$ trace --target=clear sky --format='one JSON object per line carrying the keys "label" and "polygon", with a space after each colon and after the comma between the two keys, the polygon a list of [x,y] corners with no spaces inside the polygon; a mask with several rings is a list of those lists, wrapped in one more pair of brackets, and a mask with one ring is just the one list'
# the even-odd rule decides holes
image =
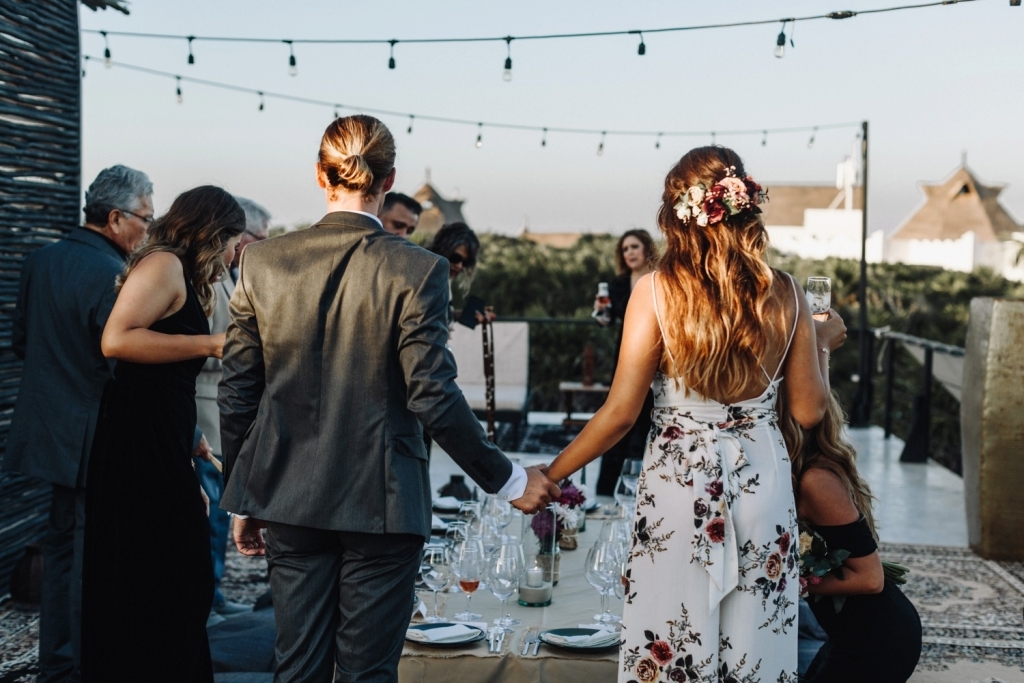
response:
{"label": "clear sky", "polygon": [[[503,82],[504,43],[396,46],[397,69],[387,69],[388,46],[297,46],[298,76],[289,77],[285,44],[195,43],[195,65],[186,65],[186,42],[111,37],[114,60],[206,79],[354,105],[463,118],[549,126],[663,130],[755,129],[867,120],[871,122],[870,227],[891,230],[923,201],[917,182],[941,180],[958,166],[962,151],[981,180],[1009,184],[1002,201],[1019,222],[1024,219],[1024,9],[1005,0],[982,0],[953,6],[796,24],[794,48],[779,60],[772,54],[779,25],[644,36],[648,54],[639,57],[633,36],[513,43],[514,79]],[[197,184],[214,183],[265,204],[280,225],[317,220],[325,209],[312,172],[320,136],[333,116],[332,109],[268,99],[261,113],[256,96],[183,83],[184,104],[175,103],[175,81],[89,63],[83,85],[84,185],[105,167],[119,162],[146,171],[154,181],[156,210],[165,210],[176,194]],[[397,190],[413,193],[429,167],[437,190],[465,198],[464,214],[475,229],[517,234],[527,216],[532,231],[620,232],[631,227],[653,227],[665,172],[689,148],[711,138],[667,138],[656,151],[653,138],[608,137],[603,155],[596,154],[600,136],[551,134],[542,149],[539,133],[484,129],[484,147],[475,148],[476,128],[417,120],[410,135],[406,119],[382,117],[395,133],[399,151]],[[131,2],[131,15],[81,8],[81,28],[276,38],[408,38],[618,30],[762,19],[900,4],[893,0],[742,1],[654,0],[630,3],[585,1],[486,3],[459,0],[363,2],[236,0],[151,0]],[[717,142],[736,148],[758,181],[835,182],[835,165],[853,148],[855,129],[820,131],[811,150],[807,133],[745,137],[718,135]],[[104,43],[99,35],[82,34],[82,52],[101,57]]]}

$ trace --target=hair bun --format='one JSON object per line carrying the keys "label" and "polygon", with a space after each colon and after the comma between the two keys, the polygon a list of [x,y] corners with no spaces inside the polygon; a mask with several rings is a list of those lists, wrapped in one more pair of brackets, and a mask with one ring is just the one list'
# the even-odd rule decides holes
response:
{"label": "hair bun", "polygon": [[344,187],[349,190],[362,192],[371,188],[374,183],[374,174],[366,160],[361,154],[352,154],[343,158],[330,169],[335,177],[330,178],[333,185]]}
{"label": "hair bun", "polygon": [[394,141],[389,131],[379,120],[364,114],[337,119],[328,126],[322,139],[318,160],[332,187],[371,196],[379,193],[387,176],[394,167],[395,153]]}

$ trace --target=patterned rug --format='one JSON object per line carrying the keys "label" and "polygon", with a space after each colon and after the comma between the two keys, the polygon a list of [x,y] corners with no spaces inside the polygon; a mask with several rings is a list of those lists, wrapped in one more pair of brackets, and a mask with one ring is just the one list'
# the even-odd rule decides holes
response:
{"label": "patterned rug", "polygon": [[[1024,683],[1024,563],[986,561],[966,549],[933,546],[882,544],[882,557],[909,566],[911,573],[905,591],[920,612],[924,628],[924,647],[913,683]],[[16,611],[9,602],[0,606],[0,683],[32,683],[36,670],[37,613]],[[252,605],[267,589],[266,562],[261,559],[245,558],[229,547],[223,591],[229,599]]]}

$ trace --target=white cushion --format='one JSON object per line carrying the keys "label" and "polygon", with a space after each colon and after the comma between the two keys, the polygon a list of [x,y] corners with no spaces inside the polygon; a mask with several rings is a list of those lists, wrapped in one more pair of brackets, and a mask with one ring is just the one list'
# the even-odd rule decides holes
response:
{"label": "white cushion", "polygon": [[[494,347],[496,410],[522,410],[528,391],[529,363],[529,324],[524,322],[505,322],[497,321],[492,324]],[[456,324],[449,344],[456,361],[458,372],[457,382],[472,408],[482,410],[486,409],[482,337],[482,325],[472,329]]]}

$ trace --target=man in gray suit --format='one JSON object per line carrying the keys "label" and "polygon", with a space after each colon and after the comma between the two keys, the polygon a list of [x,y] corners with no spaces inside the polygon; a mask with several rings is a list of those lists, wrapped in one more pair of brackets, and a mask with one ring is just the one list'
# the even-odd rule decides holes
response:
{"label": "man in gray suit", "polygon": [[389,131],[373,117],[356,116],[335,120],[325,133],[317,175],[331,212],[313,227],[246,247],[232,301],[220,392],[226,484],[222,507],[250,517],[235,521],[234,537],[241,552],[261,555],[264,545],[259,527],[267,526],[266,546],[278,629],[277,683],[395,681],[424,541],[430,535],[431,495],[423,427],[482,488],[531,513],[544,507],[560,490],[538,469],[515,466],[488,440],[457,385],[455,361],[447,348],[448,262],[385,230],[377,217],[383,197],[394,183],[394,144]]}
{"label": "man in gray suit", "polygon": [[13,351],[25,361],[3,464],[3,468],[52,483],[52,498],[44,547],[44,568],[40,622],[38,683],[78,679],[86,472],[103,390],[112,372],[100,349],[101,334],[115,300],[115,277],[122,271],[127,254],[138,246],[153,219],[152,186],[146,174],[120,165],[102,170],[85,194],[85,226],[74,228],[65,239],[32,252],[23,265],[13,323]]}
{"label": "man in gray suit", "polygon": [[[250,606],[227,600],[218,587],[224,575],[227,538],[230,525],[229,515],[219,505],[223,490],[223,476],[208,457],[223,458],[220,435],[220,415],[217,403],[218,386],[222,377],[221,359],[209,358],[196,380],[197,423],[194,464],[198,478],[210,501],[211,549],[214,573],[214,602],[212,620],[251,611]],[[236,256],[235,263],[246,245],[265,239],[268,234],[271,215],[266,209],[251,199],[235,196],[246,215],[246,227]],[[229,304],[235,284],[233,276],[237,276],[237,270],[228,270],[214,286],[216,299],[214,310],[209,320],[211,334],[225,333],[230,321]]]}

